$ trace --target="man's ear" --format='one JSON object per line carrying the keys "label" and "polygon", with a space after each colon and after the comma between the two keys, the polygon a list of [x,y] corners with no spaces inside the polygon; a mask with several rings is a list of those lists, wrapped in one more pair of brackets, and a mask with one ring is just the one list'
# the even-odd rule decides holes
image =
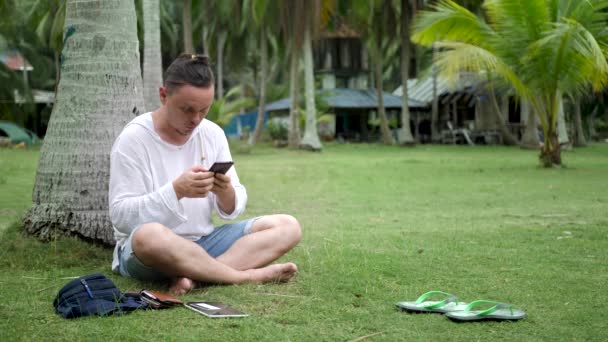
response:
{"label": "man's ear", "polygon": [[159,87],[159,96],[161,104],[165,105],[167,100],[168,92],[167,93],[167,88],[163,86]]}

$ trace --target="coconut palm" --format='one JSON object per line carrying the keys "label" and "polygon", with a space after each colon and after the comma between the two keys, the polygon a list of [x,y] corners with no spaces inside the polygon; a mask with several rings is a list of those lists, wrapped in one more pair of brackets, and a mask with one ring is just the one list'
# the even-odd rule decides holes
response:
{"label": "coconut palm", "polygon": [[289,51],[289,60],[290,64],[289,69],[290,100],[291,100],[289,120],[288,139],[288,145],[292,148],[297,148],[300,143],[300,109],[299,102],[300,80],[300,62],[305,29],[305,22],[306,18],[300,14],[306,11],[305,3],[301,1],[288,1],[282,3],[281,12],[281,19],[283,35],[287,43]]}
{"label": "coconut palm", "polygon": [[194,53],[193,37],[192,26],[192,0],[182,0],[182,23],[183,45],[183,52],[188,53]]}
{"label": "coconut palm", "polygon": [[[246,2],[238,0],[230,0],[216,1],[200,0],[193,2],[193,11],[194,15],[193,24],[195,31],[199,31],[202,43],[203,53],[210,55],[214,51],[216,68],[216,98],[221,99],[224,95],[224,67],[230,59],[234,59],[242,63],[247,52],[242,43],[242,39],[248,24],[246,20],[241,20],[243,13],[243,7],[248,6]],[[228,49],[232,51],[225,51]]]}
{"label": "coconut palm", "polygon": [[510,85],[522,99],[529,100],[540,120],[544,136],[544,143],[540,155],[541,164],[547,167],[561,164],[561,155],[557,132],[558,113],[562,96],[566,94],[571,96],[582,95],[590,85],[596,92],[608,84],[608,65],[605,47],[607,37],[606,28],[608,1],[602,0],[573,1],[565,0],[486,0],[483,5],[485,17],[477,16],[453,1],[443,0],[433,6],[434,11],[424,11],[416,20],[413,41],[430,47],[437,38],[440,50],[436,63],[443,72],[452,78],[463,70],[480,72],[485,71],[492,77],[499,77]]}
{"label": "coconut palm", "polygon": [[161,38],[160,31],[160,5],[159,0],[145,0],[143,4],[144,47],[143,50],[143,73],[144,99],[147,110],[155,110],[160,104],[158,89],[163,84],[162,73]]}
{"label": "coconut palm", "polygon": [[266,94],[268,67],[268,35],[272,34],[273,28],[272,21],[270,20],[279,8],[271,5],[269,0],[252,0],[247,2],[246,8],[250,8],[252,21],[251,29],[258,34],[260,68],[259,73],[259,82],[258,113],[255,128],[250,143],[254,144],[258,142],[261,136],[264,116],[266,103]]}
{"label": "coconut palm", "polygon": [[348,19],[354,27],[360,28],[363,38],[370,50],[371,59],[374,66],[374,77],[378,101],[378,105],[377,109],[380,122],[380,128],[382,139],[385,144],[392,144],[394,141],[390,131],[383,101],[383,75],[382,71],[384,62],[384,57],[383,44],[386,39],[396,35],[397,21],[396,12],[392,6],[392,1],[388,0],[353,1]]}
{"label": "coconut palm", "polygon": [[40,155],[33,195],[33,205],[24,219],[25,231],[47,240],[56,234],[67,233],[110,244],[113,240],[111,225],[108,214],[109,155],[113,141],[127,122],[140,112],[143,102],[135,8],[133,1],[110,2],[101,0],[89,1],[67,0],[61,78],[58,87],[56,100]]}
{"label": "coconut palm", "polygon": [[409,29],[410,27],[410,21],[413,15],[413,8],[411,5],[409,0],[400,0],[400,29],[401,51],[400,61],[401,71],[402,104],[401,118],[402,127],[399,133],[399,143],[409,145],[413,145],[414,141],[410,126],[409,98],[408,93],[408,86],[407,82],[409,78],[411,56],[410,58],[411,49]]}

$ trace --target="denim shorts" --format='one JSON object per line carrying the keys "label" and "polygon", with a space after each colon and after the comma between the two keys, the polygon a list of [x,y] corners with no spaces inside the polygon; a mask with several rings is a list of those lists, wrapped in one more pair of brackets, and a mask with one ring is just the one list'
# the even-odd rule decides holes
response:
{"label": "denim shorts", "polygon": [[[215,228],[212,233],[193,242],[197,244],[207,252],[211,256],[216,258],[228,250],[237,240],[251,232],[252,225],[259,217],[233,223],[225,224]],[[139,227],[132,231],[129,237],[118,251],[119,265],[119,270],[121,275],[143,281],[161,281],[169,279],[169,277],[157,269],[144,265],[133,253],[131,240],[135,233]]]}

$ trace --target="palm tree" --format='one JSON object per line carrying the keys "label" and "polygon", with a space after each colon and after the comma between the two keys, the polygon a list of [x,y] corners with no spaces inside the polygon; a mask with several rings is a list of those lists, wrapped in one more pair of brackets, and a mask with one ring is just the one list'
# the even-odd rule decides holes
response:
{"label": "palm tree", "polygon": [[290,108],[288,136],[288,146],[291,148],[297,148],[300,143],[300,121],[299,102],[300,80],[300,61],[305,29],[305,22],[306,18],[300,14],[306,11],[305,3],[301,1],[288,1],[283,3],[281,10],[281,20],[283,35],[287,43],[289,50],[290,69],[289,74],[290,96],[291,103]]}
{"label": "palm tree", "polygon": [[[243,13],[243,7],[249,6],[248,0],[246,2],[237,0],[229,0],[215,1],[201,0],[193,2],[193,8],[195,15],[193,22],[193,27],[200,31],[203,50],[203,53],[210,55],[213,49],[216,56],[216,98],[221,99],[224,95],[224,67],[226,64],[226,60],[225,56],[226,48],[230,48],[229,43],[236,45],[240,49],[233,49],[228,57],[233,58],[235,53],[239,57],[243,57],[247,53],[243,53],[244,47],[234,40],[239,40],[247,27],[246,20],[241,20]],[[243,58],[240,58],[239,62],[243,63]]]}
{"label": "palm tree", "polygon": [[143,80],[145,105],[148,111],[154,110],[160,106],[160,100],[158,90],[162,85],[163,81],[162,76],[161,36],[160,33],[160,5],[159,0],[147,0],[143,2],[144,41],[143,58]]}
{"label": "palm tree", "polygon": [[315,96],[314,71],[314,67],[312,55],[312,42],[314,34],[314,30],[317,25],[313,25],[314,21],[318,20],[320,7],[318,2],[310,0],[302,0],[305,4],[304,12],[300,14],[304,17],[304,30],[302,50],[304,63],[304,71],[306,111],[305,133],[300,143],[300,148],[313,151],[318,151],[322,150],[322,145],[318,135],[317,126]]}
{"label": "palm tree", "polygon": [[608,84],[608,63],[602,46],[606,43],[605,27],[608,4],[605,0],[571,1],[567,0],[530,0],[526,1],[510,0],[486,0],[483,5],[488,21],[450,0],[443,0],[434,6],[434,11],[425,11],[417,19],[413,41],[430,46],[438,37],[440,50],[438,58],[439,69],[452,77],[462,70],[488,73],[499,77],[510,85],[522,99],[529,100],[540,120],[545,140],[539,158],[543,166],[561,165],[561,155],[557,132],[558,113],[562,95],[581,95],[591,85],[596,92]]}
{"label": "palm tree", "polygon": [[582,120],[581,109],[581,101],[582,103],[581,97],[575,97],[573,100],[574,111],[573,115],[574,123],[574,140],[573,145],[576,147],[583,147],[587,145],[586,139],[584,133]]}
{"label": "palm tree", "polygon": [[41,152],[33,194],[33,204],[24,219],[25,230],[43,239],[49,239],[58,234],[71,234],[109,244],[113,243],[113,235],[108,213],[109,156],[112,143],[122,129],[143,107],[142,85],[140,69],[135,7],[133,1],[108,2],[103,0],[82,2],[77,0],[67,0],[61,78],[58,86],[57,97]]}
{"label": "palm tree", "polygon": [[401,68],[402,107],[401,119],[402,127],[399,133],[399,143],[406,145],[411,145],[415,144],[412,134],[410,126],[409,97],[408,94],[408,82],[410,70],[410,65],[411,59],[410,55],[411,49],[409,29],[410,27],[410,22],[413,12],[409,0],[400,0],[401,17],[400,24],[401,52],[400,62]]}
{"label": "palm tree", "polygon": [[182,0],[182,23],[183,45],[183,52],[188,53],[194,53],[193,37],[192,26],[192,0]]}
{"label": "palm tree", "polygon": [[[278,7],[270,5],[268,0],[251,0],[252,27],[259,36],[259,58],[260,62],[259,79],[259,83],[258,114],[254,131],[250,143],[254,144],[258,142],[261,136],[264,116],[266,103],[266,93],[268,70],[268,35],[272,34],[272,28],[274,25],[267,19],[272,18]],[[272,13],[268,13],[270,10]]]}
{"label": "palm tree", "polygon": [[385,39],[396,35],[395,29],[397,25],[396,11],[391,6],[391,0],[373,0],[371,1],[360,1],[352,3],[351,13],[348,17],[355,27],[361,28],[362,34],[370,49],[370,53],[374,67],[374,76],[378,101],[378,114],[380,121],[380,128],[383,142],[391,145],[394,141],[390,131],[385,111],[383,100],[383,62],[384,52],[382,51],[383,43]]}

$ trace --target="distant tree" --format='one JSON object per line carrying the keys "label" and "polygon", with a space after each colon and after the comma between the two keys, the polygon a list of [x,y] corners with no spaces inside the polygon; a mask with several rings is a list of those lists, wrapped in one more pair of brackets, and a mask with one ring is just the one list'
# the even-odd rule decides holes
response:
{"label": "distant tree", "polygon": [[382,137],[382,141],[386,144],[393,144],[394,140],[390,131],[383,101],[383,75],[382,71],[384,62],[384,54],[382,50],[384,40],[388,39],[397,35],[397,21],[396,12],[392,5],[392,0],[371,0],[353,2],[349,13],[347,17],[353,26],[358,28],[369,48],[374,70],[374,77],[378,102],[377,110],[380,121],[380,129]]}
{"label": "distant tree", "polygon": [[91,1],[67,0],[61,73],[56,99],[46,136],[41,151],[33,194],[33,204],[24,219],[25,231],[47,240],[58,234],[70,234],[109,244],[113,243],[113,234],[108,212],[109,153],[114,140],[126,123],[139,113],[143,105],[142,83],[140,69],[135,7],[133,1],[111,1],[103,0]]}
{"label": "distant tree", "polygon": [[258,113],[254,130],[250,143],[254,144],[258,142],[261,136],[266,103],[266,95],[268,71],[268,36],[273,34],[277,26],[276,20],[272,20],[277,14],[278,8],[276,3],[268,0],[251,0],[251,17],[252,19],[250,29],[258,34],[259,54],[260,67],[259,71],[258,100]]}
{"label": "distant tree", "polygon": [[414,145],[414,140],[410,126],[409,96],[408,91],[408,81],[410,72],[411,54],[411,50],[410,35],[409,31],[414,8],[411,5],[409,0],[400,0],[400,34],[401,46],[400,63],[401,77],[402,99],[402,108],[401,117],[402,127],[399,133],[399,143],[409,145]]}
{"label": "distant tree", "polygon": [[302,0],[305,6],[303,12],[299,14],[304,17],[304,32],[302,50],[304,65],[305,95],[306,105],[306,120],[304,136],[300,142],[300,148],[313,151],[318,151],[322,150],[322,145],[318,135],[316,114],[314,74],[314,65],[312,55],[312,41],[315,33],[314,30],[319,27],[313,23],[319,19],[320,5],[319,1],[307,0]]}
{"label": "distant tree", "polygon": [[301,142],[299,94],[300,90],[300,61],[302,53],[302,46],[306,29],[305,22],[307,18],[299,14],[305,11],[305,3],[301,1],[287,1],[282,3],[281,16],[282,30],[289,49],[289,58],[290,62],[289,71],[290,100],[291,100],[289,119],[288,140],[289,147],[297,148]]}
{"label": "distant tree", "polygon": [[188,53],[195,53],[193,42],[192,19],[192,0],[182,0],[182,23],[183,45],[183,52]]}
{"label": "distant tree", "polygon": [[142,72],[143,76],[144,96],[146,110],[150,111],[154,110],[160,106],[159,89],[163,84],[162,69],[161,43],[160,26],[160,5],[159,0],[145,0],[143,3],[143,22],[144,30],[143,65]]}
{"label": "distant tree", "polygon": [[441,70],[449,75],[454,75],[462,70],[475,71],[486,71],[509,83],[522,99],[529,100],[541,123],[544,141],[539,158],[543,166],[561,165],[561,151],[558,136],[558,119],[563,95],[577,96],[586,92],[590,85],[597,92],[608,84],[608,63],[604,46],[607,42],[606,23],[608,3],[603,0],[573,1],[565,0],[506,0],[498,1],[488,0],[484,1],[485,17],[479,17],[452,1],[442,0],[435,5],[433,11],[425,11],[417,18],[413,38],[414,42],[429,46],[438,39],[441,50],[438,57],[438,64]]}

